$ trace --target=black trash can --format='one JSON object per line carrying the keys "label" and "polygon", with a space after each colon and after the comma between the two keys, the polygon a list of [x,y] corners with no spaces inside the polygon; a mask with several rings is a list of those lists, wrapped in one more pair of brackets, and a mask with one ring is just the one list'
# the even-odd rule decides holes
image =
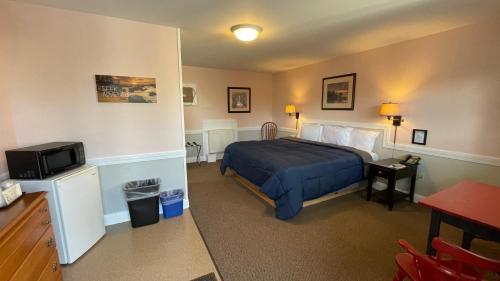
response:
{"label": "black trash can", "polygon": [[128,182],[123,189],[125,193],[130,215],[132,227],[138,227],[153,224],[159,222],[159,200],[160,178],[155,178],[151,179]]}

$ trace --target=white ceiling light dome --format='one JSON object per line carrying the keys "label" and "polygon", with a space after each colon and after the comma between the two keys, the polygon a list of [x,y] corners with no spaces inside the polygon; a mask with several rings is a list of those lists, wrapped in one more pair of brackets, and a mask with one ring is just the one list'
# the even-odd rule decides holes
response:
{"label": "white ceiling light dome", "polygon": [[231,27],[231,32],[233,32],[237,39],[241,41],[248,42],[255,40],[263,30],[263,28],[257,25],[249,24],[239,24]]}

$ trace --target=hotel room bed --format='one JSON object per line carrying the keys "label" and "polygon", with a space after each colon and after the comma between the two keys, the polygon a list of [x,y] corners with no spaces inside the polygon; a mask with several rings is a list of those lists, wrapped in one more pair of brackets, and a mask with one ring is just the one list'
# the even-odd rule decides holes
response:
{"label": "hotel room bed", "polygon": [[276,216],[280,219],[289,219],[298,214],[302,208],[304,201],[315,199],[331,192],[338,191],[355,183],[362,181],[365,177],[365,166],[367,162],[372,161],[372,156],[367,152],[350,147],[311,141],[289,137],[267,141],[251,141],[237,142],[230,145],[225,149],[224,156],[220,168],[223,175],[227,168],[234,170],[237,174],[259,187],[260,191],[275,202],[276,210]]}

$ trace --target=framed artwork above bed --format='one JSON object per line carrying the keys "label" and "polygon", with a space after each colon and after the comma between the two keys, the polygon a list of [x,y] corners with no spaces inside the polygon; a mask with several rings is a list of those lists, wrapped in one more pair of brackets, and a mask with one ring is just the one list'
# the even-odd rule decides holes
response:
{"label": "framed artwork above bed", "polygon": [[355,89],[356,79],[356,73],[351,73],[342,75],[329,77],[323,79],[322,88],[322,101],[321,110],[354,110]]}

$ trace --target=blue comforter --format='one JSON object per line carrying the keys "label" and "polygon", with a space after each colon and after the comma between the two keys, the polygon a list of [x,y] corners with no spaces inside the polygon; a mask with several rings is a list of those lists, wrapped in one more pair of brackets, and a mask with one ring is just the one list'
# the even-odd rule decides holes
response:
{"label": "blue comforter", "polygon": [[295,138],[283,138],[278,140],[266,141],[246,141],[233,143],[226,148],[220,169],[223,175],[228,167],[232,169],[240,175],[259,187],[262,192],[275,201],[276,205],[276,216],[280,219],[289,219],[298,214],[302,208],[303,201],[314,199],[331,192],[337,191],[354,183],[361,181],[364,177],[365,162],[371,161],[369,154],[352,148],[302,140]]}

